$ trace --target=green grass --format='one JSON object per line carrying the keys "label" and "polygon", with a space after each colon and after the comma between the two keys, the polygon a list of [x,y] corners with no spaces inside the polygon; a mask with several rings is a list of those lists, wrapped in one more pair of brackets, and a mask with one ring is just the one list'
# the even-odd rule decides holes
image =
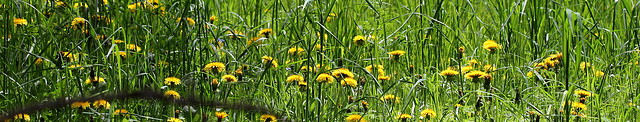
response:
{"label": "green grass", "polygon": [[[215,111],[225,111],[229,116],[223,121],[259,121],[262,114],[278,115],[278,121],[345,121],[349,115],[359,114],[369,121],[401,121],[396,117],[402,113],[414,117],[406,121],[429,121],[420,115],[421,111],[432,108],[437,115],[430,121],[532,121],[539,115],[541,121],[637,121],[639,83],[638,85],[639,34],[638,1],[628,0],[608,1],[554,0],[521,1],[483,0],[477,1],[457,0],[341,1],[319,0],[312,1],[216,0],[159,0],[158,4],[143,6],[153,2],[124,0],[107,0],[108,4],[91,1],[67,0],[66,6],[40,0],[1,1],[0,27],[0,64],[0,115],[13,119],[12,112],[33,104],[67,98],[86,98],[151,89],[158,92],[177,91],[185,99],[191,98],[206,101],[219,101],[225,103],[245,103],[270,110],[269,112],[249,111],[212,106],[193,105],[194,112],[185,111],[181,103],[168,102],[157,99],[120,99],[108,101],[111,105],[110,110],[91,106],[86,109],[71,108],[70,105],[28,113],[31,120],[60,121],[71,120],[75,121],[166,120],[174,116],[184,121],[201,121],[206,114],[209,121],[216,121]],[[320,73],[330,73],[344,67],[355,74],[356,87],[342,86],[338,76],[334,83],[320,83],[315,80]],[[491,90],[484,88],[483,81],[476,83],[464,77],[463,69],[473,58],[480,63],[472,69],[491,73]],[[578,89],[595,94],[585,100],[586,109],[580,110],[562,105],[568,102],[579,102],[581,98],[573,93]],[[308,84],[308,90],[301,89],[297,83],[286,83],[287,77],[300,74]],[[205,65],[218,61],[225,65],[225,71],[220,73],[206,72]],[[493,40],[503,47],[493,52],[483,49],[483,42]],[[98,84],[84,84],[93,73],[106,81]],[[182,80],[180,85],[168,86],[164,83],[166,77],[176,77]],[[385,74],[365,70],[368,65],[383,65]],[[449,68],[461,73],[448,79],[439,73]],[[394,95],[400,99],[398,103],[381,101],[384,95]],[[86,19],[84,27],[74,27],[73,22],[77,16]],[[365,36],[367,43],[358,46],[352,39],[358,35]],[[233,75],[242,79],[237,82],[227,82],[221,78],[225,75]],[[126,117],[112,114],[117,109],[126,109],[132,114]],[[270,67],[262,56],[271,56],[279,66]],[[292,55],[287,52],[295,46],[305,50],[300,55]],[[326,65],[315,71],[303,71],[302,66]],[[398,50],[407,52],[397,58],[390,58],[389,52]],[[24,18],[27,25],[14,25],[14,18]],[[268,36],[260,35],[260,30],[268,28],[274,30]],[[61,51],[77,55],[77,59],[70,61]],[[127,49],[128,43],[141,47],[140,52]],[[552,60],[544,60],[559,52],[562,58]],[[262,37],[259,43],[247,43],[254,37]],[[127,6],[142,2],[133,12]],[[484,70],[485,64],[495,67],[494,71]],[[581,62],[589,63],[590,67],[581,70]],[[77,3],[87,3],[87,8],[73,6]],[[390,80],[378,80],[379,75],[389,76]],[[537,63],[546,63],[546,68],[535,67]],[[216,87],[210,83],[215,79],[221,83]],[[576,111],[581,117],[563,111]],[[160,61],[168,62],[166,66],[159,65]],[[193,19],[193,25],[183,18]],[[366,110],[361,102],[369,103]],[[42,59],[43,63],[37,64],[36,59]],[[99,14],[106,19],[94,18]],[[70,68],[74,64],[83,68]],[[464,53],[459,53],[459,48],[464,48]],[[321,51],[315,45],[323,45]],[[227,33],[236,30],[242,33]],[[236,34],[242,38],[231,38]],[[515,96],[521,96],[519,103]],[[175,110],[183,111],[176,115]],[[210,21],[212,15],[216,20]]]}

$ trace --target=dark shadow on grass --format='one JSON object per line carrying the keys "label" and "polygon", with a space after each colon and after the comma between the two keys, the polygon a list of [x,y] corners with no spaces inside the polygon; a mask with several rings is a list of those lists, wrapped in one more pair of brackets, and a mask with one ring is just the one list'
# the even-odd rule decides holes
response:
{"label": "dark shadow on grass", "polygon": [[88,98],[64,99],[64,98],[53,101],[46,101],[31,105],[18,107],[11,110],[7,113],[3,113],[0,119],[1,120],[13,119],[15,115],[23,113],[27,114],[48,109],[62,108],[66,107],[70,107],[71,104],[75,102],[95,101],[98,100],[103,99],[107,101],[119,100],[130,99],[139,99],[154,100],[163,101],[169,103],[173,103],[176,105],[188,105],[196,107],[205,107],[220,108],[232,110],[238,110],[250,112],[254,112],[267,114],[271,114],[277,117],[277,118],[281,118],[281,116],[275,112],[262,107],[255,106],[248,103],[225,103],[218,101],[202,101],[197,99],[193,96],[187,98],[183,98],[175,100],[172,98],[163,97],[163,93],[150,90],[142,90],[138,91],[126,93],[119,93],[104,95],[97,96]]}

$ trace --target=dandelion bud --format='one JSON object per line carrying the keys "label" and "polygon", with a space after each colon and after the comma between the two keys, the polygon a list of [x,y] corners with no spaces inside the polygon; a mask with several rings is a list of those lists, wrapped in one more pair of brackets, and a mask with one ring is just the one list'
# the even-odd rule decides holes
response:
{"label": "dandelion bud", "polygon": [[352,96],[348,96],[348,100],[349,104],[353,103],[353,97]]}
{"label": "dandelion bud", "polygon": [[368,111],[368,102],[364,101],[361,101],[362,106],[365,111]]}
{"label": "dandelion bud", "polygon": [[219,84],[218,79],[213,79],[211,83],[211,87],[213,88],[213,91],[216,91]]}
{"label": "dandelion bud", "polygon": [[413,74],[414,70],[414,65],[410,65],[409,68],[409,73]]}

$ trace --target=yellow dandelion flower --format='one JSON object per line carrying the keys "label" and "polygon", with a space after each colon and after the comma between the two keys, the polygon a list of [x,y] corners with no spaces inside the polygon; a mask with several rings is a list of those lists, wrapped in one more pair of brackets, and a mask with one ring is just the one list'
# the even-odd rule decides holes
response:
{"label": "yellow dandelion flower", "polygon": [[341,69],[337,69],[333,71],[332,70],[332,74],[334,77],[341,78],[353,78],[354,76],[354,74],[352,72],[345,68],[339,68]]}
{"label": "yellow dandelion flower", "polygon": [[126,49],[131,51],[138,52],[142,49],[138,46],[134,44],[127,44],[126,47]]}
{"label": "yellow dandelion flower", "polygon": [[81,69],[81,70],[85,68],[83,66],[79,64],[74,64],[76,65],[71,65],[66,68],[73,69]]}
{"label": "yellow dandelion flower", "polygon": [[43,59],[39,58],[35,60],[37,61],[34,62],[35,65],[40,65],[44,62]]}
{"label": "yellow dandelion flower", "polygon": [[67,7],[67,4],[61,1],[57,1],[55,7]]}
{"label": "yellow dandelion flower", "polygon": [[559,60],[554,60],[550,57],[546,58],[545,58],[544,62],[545,66],[550,67],[554,67],[561,62],[557,61]]}
{"label": "yellow dandelion flower", "polygon": [[177,92],[173,90],[170,90],[164,93],[164,97],[175,99],[180,99],[180,94]]}
{"label": "yellow dandelion flower", "polygon": [[[423,109],[425,110],[421,111],[420,115],[423,117],[426,117],[428,119],[435,118],[437,114],[436,113],[434,110],[430,109]],[[459,105],[458,103],[457,105]]]}
{"label": "yellow dandelion flower", "polygon": [[407,52],[401,50],[397,50],[395,51],[394,51],[387,53],[391,55],[391,58],[396,59],[400,58],[398,57],[403,55]]}
{"label": "yellow dandelion flower", "polygon": [[574,94],[580,96],[582,98],[584,98],[589,97],[593,95],[592,93],[584,90],[578,90],[574,91]]}
{"label": "yellow dandelion flower", "polygon": [[388,94],[390,95],[385,95],[380,98],[380,100],[384,101],[382,102],[387,102],[391,103],[395,102],[396,103],[400,103],[400,97],[395,97],[397,96],[393,95]]}
{"label": "yellow dandelion flower", "polygon": [[[104,35],[96,35],[95,38],[96,40],[100,40],[100,41],[104,40],[106,36]],[[83,31],[87,31],[84,33],[88,33],[88,29],[84,29]]]}
{"label": "yellow dandelion flower", "polygon": [[298,55],[303,55],[304,49],[296,46],[294,47],[293,47],[288,50],[288,54],[293,56]]}
{"label": "yellow dandelion flower", "polygon": [[298,87],[301,91],[305,91],[307,88],[307,84],[308,86],[307,82],[301,81],[303,82],[298,82]]}
{"label": "yellow dandelion flower", "polygon": [[563,56],[562,52],[560,52],[558,53],[549,55],[548,59],[549,58],[552,60],[560,60]]}
{"label": "yellow dandelion flower", "polygon": [[222,119],[226,118],[228,115],[226,112],[218,111],[214,113],[216,114],[215,115],[219,120]]}
{"label": "yellow dandelion flower", "polygon": [[466,73],[467,72],[474,69],[473,68],[472,66],[466,66],[462,68],[461,71]]}
{"label": "yellow dandelion flower", "polygon": [[15,114],[14,119],[19,120],[21,119],[25,121],[30,121],[30,115],[22,113],[16,115]]}
{"label": "yellow dandelion flower", "polygon": [[374,70],[375,67],[376,69],[377,70],[379,75],[381,74],[385,74],[383,65],[370,65],[366,67],[365,66],[365,70],[367,70],[367,71],[372,73]]}
{"label": "yellow dandelion flower", "polygon": [[124,43],[124,41],[117,39],[119,40],[114,40],[113,43],[116,44]]}
{"label": "yellow dandelion flower", "polygon": [[168,119],[167,122],[183,122],[183,121],[177,118],[174,118],[172,117]]}
{"label": "yellow dandelion flower", "polygon": [[361,115],[355,114],[351,114],[353,115],[349,115],[345,120],[345,121],[350,122],[367,122],[367,120],[365,120]]}
{"label": "yellow dandelion flower", "polygon": [[137,12],[136,11],[137,6],[140,6],[140,3],[136,3],[128,5],[128,9],[133,13]]}
{"label": "yellow dandelion flower", "polygon": [[333,18],[337,18],[338,17],[337,14],[333,13],[330,13],[326,18],[326,22],[329,23],[333,21]]}
{"label": "yellow dandelion flower", "polygon": [[600,71],[596,71],[594,74],[595,76],[600,77],[604,76],[606,74],[604,72]]}
{"label": "yellow dandelion flower", "polygon": [[460,74],[458,73],[460,72],[451,69],[448,69],[441,71],[440,74],[442,76],[450,77],[456,75]]}
{"label": "yellow dandelion flower", "polygon": [[73,8],[76,9],[81,7],[86,8],[88,8],[88,5],[85,3],[74,3]]}
{"label": "yellow dandelion flower", "polygon": [[273,58],[269,56],[264,56],[262,57],[261,58],[263,63],[266,63],[273,60]]}
{"label": "yellow dandelion flower", "polygon": [[75,27],[73,28],[84,27],[87,20],[81,17],[77,17],[73,19],[71,23],[71,26]]}
{"label": "yellow dandelion flower", "polygon": [[18,18],[14,18],[13,22],[14,26],[26,26],[28,23],[26,19]]}
{"label": "yellow dandelion flower", "polygon": [[167,85],[179,85],[181,84],[181,80],[179,78],[173,77],[168,77],[166,78],[165,79],[164,84]]}
{"label": "yellow dandelion flower", "polygon": [[327,47],[322,45],[323,44],[317,44],[314,46],[314,50],[319,51],[323,51],[327,49]]}
{"label": "yellow dandelion flower", "polygon": [[299,69],[302,71],[313,71],[311,72],[315,71],[313,66],[303,66]]}
{"label": "yellow dandelion flower", "polygon": [[278,67],[278,65],[277,60],[276,60],[273,58],[269,56],[262,56],[264,57],[260,57],[262,58],[262,62],[265,63],[271,62],[271,65],[268,66],[272,67]]}
{"label": "yellow dandelion flower", "polygon": [[243,71],[242,68],[238,68],[238,69],[234,71],[235,75],[239,75],[239,76],[243,75]]}
{"label": "yellow dandelion flower", "polygon": [[358,35],[353,38],[353,42],[358,46],[364,45],[366,42],[365,37],[360,35]]}
{"label": "yellow dandelion flower", "polygon": [[129,116],[129,112],[125,109],[117,109],[119,110],[115,110],[113,114],[114,115]]}
{"label": "yellow dandelion flower", "polygon": [[98,100],[93,103],[93,107],[98,108],[103,108],[110,109],[110,103],[105,100],[101,99],[99,100]]}
{"label": "yellow dandelion flower", "polygon": [[278,67],[278,65],[277,60],[272,60],[270,65],[268,66],[273,68],[274,67]]}
{"label": "yellow dandelion flower", "polygon": [[572,111],[571,114],[574,115],[582,117],[586,117],[587,116],[583,113],[579,113],[575,111]]}
{"label": "yellow dandelion flower", "polygon": [[[324,37],[325,42],[327,39],[328,41],[328,36],[325,32]],[[317,37],[320,38],[321,37],[320,34],[321,36],[320,32],[317,32]]]}
{"label": "yellow dandelion flower", "polygon": [[162,16],[166,13],[164,5],[163,7],[155,7],[153,8],[153,12],[154,14]]}
{"label": "yellow dandelion flower", "polygon": [[83,102],[74,102],[71,104],[71,108],[78,108],[87,109],[85,108],[90,107],[90,103],[87,101]]}
{"label": "yellow dandelion flower", "polygon": [[316,81],[320,82],[321,83],[331,83],[335,81],[335,79],[330,75],[326,73],[321,73],[323,74],[318,75],[316,79]]}
{"label": "yellow dandelion flower", "polygon": [[330,13],[329,16],[337,17],[337,14],[334,13]]}
{"label": "yellow dandelion flower", "polygon": [[588,109],[587,108],[587,106],[585,104],[578,102],[571,102],[571,106],[574,108],[584,110]]}
{"label": "yellow dandelion flower", "polygon": [[237,39],[242,38],[244,36],[243,32],[235,30],[233,32],[229,31],[227,32],[227,36],[231,37],[229,38]]}
{"label": "yellow dandelion flower", "polygon": [[535,63],[534,66],[536,69],[544,69],[542,70],[547,69],[547,67],[545,63],[543,62],[539,62],[541,63]]}
{"label": "yellow dandelion flower", "polygon": [[263,122],[276,122],[277,120],[275,116],[268,114],[263,114],[262,116],[261,114],[260,121]]}
{"label": "yellow dandelion flower", "polygon": [[485,75],[487,75],[487,73],[480,71],[472,71],[470,72],[466,74],[465,73],[465,78],[469,79],[473,79],[471,80],[475,79],[484,78]]}
{"label": "yellow dandelion flower", "polygon": [[486,65],[482,68],[484,68],[484,71],[489,72],[494,71],[497,69],[492,65]]}
{"label": "yellow dandelion flower", "polygon": [[235,76],[231,75],[226,75],[222,76],[222,79],[226,82],[237,82],[237,78]]}
{"label": "yellow dandelion flower", "polygon": [[212,79],[211,85],[214,86],[218,86],[219,83],[217,79]]}
{"label": "yellow dandelion flower", "polygon": [[413,117],[411,115],[407,114],[401,114],[399,115],[398,115],[397,119],[406,120],[406,119],[410,119]]}
{"label": "yellow dandelion flower", "polygon": [[206,65],[205,66],[203,70],[206,72],[218,73],[226,71],[225,70],[225,64],[224,64],[220,62],[214,62],[210,63]]}
{"label": "yellow dandelion flower", "polygon": [[264,38],[258,37],[254,37],[248,40],[246,41],[248,42],[246,42],[248,46],[253,44],[254,42],[256,46],[257,45],[258,45],[262,44],[262,40],[260,40]]}
{"label": "yellow dandelion flower", "polygon": [[211,16],[210,19],[211,22],[217,21],[217,20],[216,16]]}
{"label": "yellow dandelion flower", "polygon": [[66,60],[70,61],[71,62],[78,60],[78,54],[74,54],[69,52],[60,51],[58,54]]}
{"label": "yellow dandelion flower", "polygon": [[93,78],[88,78],[85,80],[85,84],[98,83],[103,83],[105,82],[104,78],[100,77],[97,77],[97,76]]}
{"label": "yellow dandelion flower", "polygon": [[264,28],[266,29],[263,29],[259,31],[259,35],[266,37],[267,37],[272,33],[273,33],[272,29],[268,28]]}
{"label": "yellow dandelion flower", "polygon": [[121,51],[119,51],[118,54],[120,56],[123,58],[127,58],[128,57],[127,52]]}
{"label": "yellow dandelion flower", "polygon": [[493,53],[497,50],[500,49],[502,49],[502,46],[501,45],[496,43],[496,42],[492,40],[488,40],[483,43],[483,48]]}
{"label": "yellow dandelion flower", "polygon": [[473,60],[469,60],[468,63],[470,66],[478,65],[482,64],[475,59],[471,59]]}
{"label": "yellow dandelion flower", "polygon": [[352,87],[356,87],[358,84],[358,82],[354,79],[350,77],[346,77],[348,78],[343,78],[345,79],[341,80],[341,86],[347,86],[347,85]]}
{"label": "yellow dandelion flower", "polygon": [[379,75],[378,78],[378,80],[385,81],[387,81],[391,79],[390,77],[382,75]]}
{"label": "yellow dandelion flower", "polygon": [[288,77],[287,76],[286,82],[290,83],[293,82],[304,82],[304,77],[303,77],[299,75],[292,75]]}
{"label": "yellow dandelion flower", "polygon": [[581,62],[580,65],[580,69],[584,71],[584,69],[591,67],[591,64],[588,62]]}
{"label": "yellow dandelion flower", "polygon": [[535,74],[531,71],[529,71],[529,73],[528,71],[526,75],[529,77],[533,76]]}
{"label": "yellow dandelion flower", "polygon": [[[195,25],[195,21],[192,19],[188,17],[185,18],[187,23],[190,25]],[[182,18],[180,17],[174,22],[181,22],[182,20]]]}

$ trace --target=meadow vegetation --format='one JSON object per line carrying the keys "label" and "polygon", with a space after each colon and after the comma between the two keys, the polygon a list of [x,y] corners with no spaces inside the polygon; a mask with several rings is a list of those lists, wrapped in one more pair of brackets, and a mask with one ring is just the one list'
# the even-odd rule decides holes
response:
{"label": "meadow vegetation", "polygon": [[635,0],[341,0],[62,0],[2,0],[0,5],[0,120],[5,121],[298,121],[332,122],[405,121],[638,121],[639,82],[640,36],[639,1]]}

